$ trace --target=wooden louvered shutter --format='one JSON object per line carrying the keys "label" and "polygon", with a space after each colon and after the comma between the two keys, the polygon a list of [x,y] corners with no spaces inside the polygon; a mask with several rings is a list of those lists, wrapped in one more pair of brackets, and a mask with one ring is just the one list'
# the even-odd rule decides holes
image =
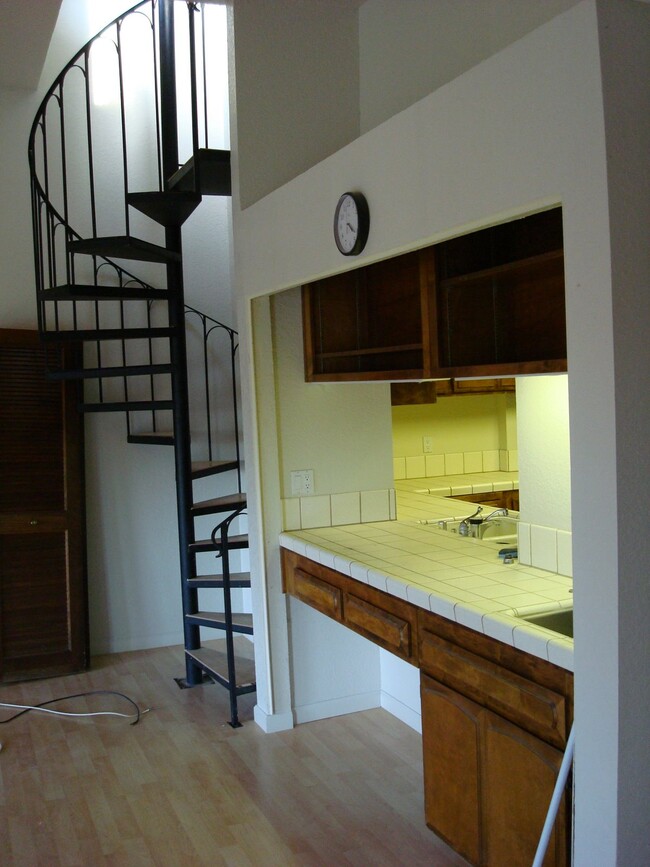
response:
{"label": "wooden louvered shutter", "polygon": [[46,379],[46,360],[50,371],[70,367],[77,350],[70,346],[44,346],[34,331],[0,330],[0,680],[11,681],[68,673],[88,667],[82,419],[76,408],[76,383]]}

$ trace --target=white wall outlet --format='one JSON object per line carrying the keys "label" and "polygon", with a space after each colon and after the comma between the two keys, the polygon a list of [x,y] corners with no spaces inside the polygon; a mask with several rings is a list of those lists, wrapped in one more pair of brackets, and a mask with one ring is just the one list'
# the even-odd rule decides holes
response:
{"label": "white wall outlet", "polygon": [[433,436],[423,436],[423,453],[428,454],[433,454]]}
{"label": "white wall outlet", "polygon": [[311,468],[307,470],[291,471],[291,486],[292,496],[308,496],[314,494],[314,472]]}

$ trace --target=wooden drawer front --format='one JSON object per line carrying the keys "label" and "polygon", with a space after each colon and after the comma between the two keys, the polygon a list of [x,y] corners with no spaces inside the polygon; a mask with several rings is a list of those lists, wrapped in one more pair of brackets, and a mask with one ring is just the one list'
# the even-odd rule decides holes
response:
{"label": "wooden drawer front", "polygon": [[341,620],[341,589],[300,569],[296,568],[293,574],[293,595],[302,601],[334,619]]}
{"label": "wooden drawer front", "polygon": [[413,639],[412,625],[409,620],[399,616],[360,598],[352,594],[346,593],[344,597],[344,623],[356,631],[388,650],[405,659],[410,660],[413,654]]}
{"label": "wooden drawer front", "polygon": [[441,682],[517,724],[555,746],[563,747],[566,742],[566,707],[564,697],[457,646],[427,631],[422,631],[420,658],[422,669]]}

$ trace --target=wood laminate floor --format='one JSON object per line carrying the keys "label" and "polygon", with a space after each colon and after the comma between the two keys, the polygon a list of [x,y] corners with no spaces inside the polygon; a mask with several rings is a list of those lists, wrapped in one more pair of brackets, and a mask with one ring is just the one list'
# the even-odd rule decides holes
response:
{"label": "wood laminate floor", "polygon": [[[95,867],[99,865],[138,865],[269,867],[273,865],[311,867],[421,865],[444,867],[467,864],[425,828],[420,736],[381,709],[301,725],[288,732],[265,735],[252,720],[253,695],[241,699],[243,727],[234,731],[228,724],[227,692],[214,684],[181,691],[172,678],[183,674],[182,649],[173,647],[94,658],[92,671],[81,675],[0,686],[0,701],[33,704],[61,695],[104,689],[121,691],[151,710],[136,727],[124,720],[106,717],[76,720],[30,713],[0,729],[0,863],[5,867]],[[59,706],[71,710],[115,709],[130,712],[127,704],[107,697],[92,697]],[[0,708],[0,720],[11,712]]]}

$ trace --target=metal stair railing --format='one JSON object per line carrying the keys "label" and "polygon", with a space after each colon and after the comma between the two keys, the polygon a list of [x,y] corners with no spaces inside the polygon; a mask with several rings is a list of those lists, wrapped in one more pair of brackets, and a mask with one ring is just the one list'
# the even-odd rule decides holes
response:
{"label": "metal stair railing", "polygon": [[[30,132],[28,149],[32,203],[36,294],[39,329],[44,339],[82,339],[87,347],[83,380],[97,379],[98,400],[84,410],[114,409],[135,403],[138,413],[146,404],[172,406],[184,604],[196,609],[196,591],[188,587],[193,574],[188,551],[195,537],[191,512],[191,449],[188,420],[200,418],[207,463],[214,462],[223,431],[216,429],[213,402],[212,345],[219,334],[227,343],[226,377],[230,394],[230,434],[237,458],[222,463],[237,465],[238,491],[242,490],[236,372],[237,331],[183,302],[181,224],[200,200],[202,156],[216,161],[218,194],[229,185],[229,163],[223,162],[222,151],[208,151],[210,130],[206,41],[206,4],[183,0],[189,16],[186,31],[176,25],[174,0],[144,0],[112,21],[83,47],[64,68],[42,99]],[[186,336],[201,347],[202,385],[188,396]],[[99,72],[101,46],[108,47],[114,74],[113,101],[103,105],[95,86],[106,81]],[[176,79],[177,33],[181,34],[191,73],[179,86]],[[191,141],[186,143],[185,165],[179,169],[183,116],[190,116]],[[187,661],[187,684],[202,682],[202,668]],[[161,398],[162,367],[171,377],[172,401]],[[144,60],[147,68],[138,78],[134,97],[132,63]],[[138,276],[114,260],[139,259]],[[147,435],[131,429],[131,413],[127,411],[127,432],[130,442]],[[160,430],[159,408],[149,409],[154,433]],[[164,205],[161,210],[142,208],[143,197]],[[196,62],[197,30],[202,49],[202,63]],[[147,386],[132,383],[144,370]],[[202,395],[204,409],[196,411],[197,394]],[[136,48],[130,43],[134,31],[140,32]],[[159,336],[170,354],[161,356]],[[241,509],[222,524],[228,528]],[[115,163],[108,158],[116,151],[121,157]],[[138,129],[150,132],[144,143]]]}

